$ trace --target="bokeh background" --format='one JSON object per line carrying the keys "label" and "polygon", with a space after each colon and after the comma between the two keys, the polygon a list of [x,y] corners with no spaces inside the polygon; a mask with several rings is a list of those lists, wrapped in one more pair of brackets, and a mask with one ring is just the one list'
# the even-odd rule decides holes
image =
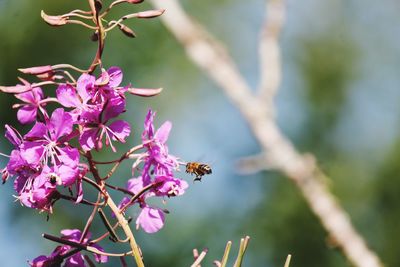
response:
{"label": "bokeh background", "polygon": [[[142,248],[147,266],[188,266],[192,261],[192,248],[210,248],[204,266],[212,266],[212,260],[221,258],[226,241],[233,240],[235,252],[240,238],[249,234],[252,239],[244,262],[245,266],[282,266],[288,252],[293,255],[291,267],[349,266],[342,254],[335,248],[293,184],[275,172],[264,172],[252,175],[239,175],[235,167],[237,159],[260,152],[258,146],[241,116],[212,81],[188,60],[180,46],[158,20],[128,21],[139,37],[130,40],[116,30],[109,34],[104,56],[104,66],[118,65],[124,70],[124,84],[131,82],[135,87],[165,87],[164,93],[154,98],[129,97],[128,111],[123,117],[131,122],[135,133],[128,144],[137,144],[146,111],[151,108],[157,111],[156,125],[170,119],[174,125],[169,142],[170,152],[185,160],[210,162],[214,175],[205,177],[201,183],[192,183],[184,196],[169,200],[166,206],[170,211],[163,229],[155,234],[135,233]],[[388,266],[400,266],[398,248],[400,232],[400,37],[400,3],[396,0],[377,1],[367,0],[306,0],[300,1],[288,0],[287,20],[280,39],[283,55],[283,82],[276,100],[279,124],[300,151],[315,153],[323,169],[331,178],[331,188],[350,215],[356,227]],[[89,40],[91,32],[76,25],[70,25],[60,28],[50,28],[40,18],[40,9],[50,14],[60,14],[76,8],[85,8],[86,1],[0,0],[0,85],[16,85],[17,68],[51,64],[68,63],[84,68],[91,62],[97,45]],[[56,235],[64,228],[82,228],[88,209],[80,209],[69,203],[57,202],[54,215],[46,222],[46,215],[23,207],[14,201],[12,185],[11,181],[0,187],[0,256],[2,266],[24,266],[29,259],[51,252],[55,244],[41,238],[43,232]],[[257,48],[259,33],[264,14],[264,0],[240,0],[181,0],[185,8],[225,44],[250,84],[256,85],[259,77]],[[15,124],[15,111],[10,108],[16,100],[4,94],[0,97],[0,124]],[[111,13],[114,17],[149,8],[146,3],[139,6],[121,6]],[[126,163],[113,179],[115,184],[123,185],[130,176],[130,166]],[[4,138],[0,140],[0,152],[9,153],[11,148]],[[104,226],[96,220],[94,234],[104,232]],[[115,158],[110,152],[96,155],[100,158]],[[107,246],[109,250],[118,251],[124,248]],[[117,266],[113,260],[105,266]],[[119,146],[119,152],[125,151],[126,146]],[[192,177],[182,173],[190,182]],[[131,216],[138,215],[133,208]]]}

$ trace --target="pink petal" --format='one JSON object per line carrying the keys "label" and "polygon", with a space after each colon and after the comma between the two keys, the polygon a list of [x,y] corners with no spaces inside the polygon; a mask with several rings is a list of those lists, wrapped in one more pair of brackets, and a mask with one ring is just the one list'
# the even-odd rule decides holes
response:
{"label": "pink petal", "polygon": [[58,158],[63,164],[73,168],[76,168],[79,163],[79,152],[77,148],[73,148],[68,146],[61,148],[59,148],[60,153],[61,152],[59,156],[58,154]]}
{"label": "pink petal", "polygon": [[113,133],[112,139],[117,141],[117,140],[121,142],[125,142],[125,138],[129,136],[130,132],[130,125],[126,121],[120,120],[118,120],[114,122],[109,126],[109,129],[111,129]]}
{"label": "pink petal", "polygon": [[125,111],[125,107],[126,103],[125,99],[119,96],[115,96],[115,97],[108,99],[107,105],[104,109],[104,121],[108,121],[109,119],[117,117],[119,115]]}
{"label": "pink petal", "polygon": [[22,124],[27,124],[35,121],[36,120],[37,112],[37,108],[33,106],[29,105],[25,106],[24,106],[18,110],[17,115],[17,117],[18,121]]}
{"label": "pink petal", "polygon": [[79,241],[79,240],[81,236],[81,231],[78,229],[64,229],[59,232],[62,234],[62,238],[66,238],[66,239],[75,241]]}
{"label": "pink petal", "polygon": [[154,233],[158,231],[163,227],[165,219],[165,216],[162,210],[157,208],[152,208],[147,206],[142,209],[142,210],[136,221],[136,224],[143,228],[144,231],[148,233]]}
{"label": "pink petal", "polygon": [[62,181],[62,184],[65,186],[69,186],[73,184],[76,180],[79,174],[79,170],[76,168],[74,169],[68,166],[64,165],[63,165],[58,168],[57,172],[59,175]]}
{"label": "pink petal", "polygon": [[122,81],[123,77],[123,75],[122,71],[119,67],[113,66],[108,69],[107,72],[109,75],[110,79],[108,85],[113,88],[114,88],[120,85]]}
{"label": "pink petal", "polygon": [[18,94],[15,95],[16,98],[28,103],[35,103],[42,98],[43,98],[43,93],[40,87],[36,87],[38,88],[33,88],[32,90]]}
{"label": "pink petal", "polygon": [[45,124],[38,122],[36,122],[32,129],[23,137],[28,138],[39,138],[43,139],[43,138],[47,133],[47,129]]}
{"label": "pink petal", "polygon": [[172,123],[170,121],[166,121],[157,131],[155,135],[155,137],[160,143],[165,144],[168,139],[170,131],[172,127]]}
{"label": "pink petal", "polygon": [[144,186],[143,183],[143,179],[140,177],[136,178],[132,178],[128,180],[126,188],[133,193],[136,194],[141,190],[142,190]]}
{"label": "pink petal", "polygon": [[85,151],[89,151],[93,149],[94,148],[97,141],[97,131],[99,131],[95,128],[86,128],[82,134],[79,139],[79,142],[82,147]]}
{"label": "pink petal", "polygon": [[75,88],[73,86],[65,84],[61,84],[56,90],[57,98],[61,105],[62,105],[69,108],[75,107],[77,107],[82,104],[81,103],[81,102]]}
{"label": "pink petal", "polygon": [[153,138],[154,134],[154,127],[153,122],[155,114],[151,109],[149,109],[144,122],[144,131],[142,134],[142,140],[148,140]]}
{"label": "pink petal", "polygon": [[77,90],[79,95],[84,99],[88,98],[89,96],[88,89],[89,91],[92,87],[93,88],[95,81],[95,77],[91,75],[84,73],[79,78],[77,82]]}
{"label": "pink petal", "polygon": [[30,165],[35,166],[39,165],[40,161],[44,155],[45,150],[41,142],[24,142],[21,147],[21,157]]}
{"label": "pink petal", "polygon": [[53,140],[56,140],[63,136],[70,134],[72,131],[73,121],[72,117],[69,113],[65,112],[63,108],[58,108],[53,112],[51,117],[50,119],[50,123],[48,126],[51,136]]}
{"label": "pink petal", "polygon": [[17,132],[14,128],[6,124],[5,127],[6,129],[5,136],[14,146],[18,147],[21,143],[21,138]]}

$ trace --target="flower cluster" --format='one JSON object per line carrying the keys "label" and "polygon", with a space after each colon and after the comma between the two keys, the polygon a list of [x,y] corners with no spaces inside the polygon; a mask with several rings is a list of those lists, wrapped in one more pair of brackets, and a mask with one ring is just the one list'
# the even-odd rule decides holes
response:
{"label": "flower cluster", "polygon": [[187,182],[178,178],[174,177],[174,171],[178,170],[179,166],[178,159],[168,153],[168,148],[166,144],[172,126],[169,121],[165,122],[155,133],[153,122],[155,113],[149,110],[144,123],[144,130],[142,136],[142,141],[145,147],[146,151],[139,156],[139,161],[144,161],[143,168],[139,176],[130,179],[127,183],[127,189],[136,195],[143,190],[146,186],[152,185],[151,189],[140,196],[135,202],[131,203],[129,198],[125,197],[122,201],[119,206],[122,207],[135,203],[139,204],[141,211],[136,221],[137,227],[141,226],[145,232],[152,233],[156,232],[162,228],[164,224],[164,210],[159,208],[150,206],[146,201],[149,197],[170,197],[182,195],[188,186]]}
{"label": "flower cluster", "polygon": [[[95,149],[100,150],[104,143],[115,151],[112,141],[124,142],[130,133],[130,126],[125,120],[112,120],[125,111],[125,100],[124,93],[129,87],[119,87],[122,80],[122,71],[117,67],[112,67],[107,71],[103,71],[98,79],[88,74],[82,74],[75,85],[64,83],[59,84],[56,91],[57,99],[45,98],[41,87],[35,87],[28,91],[14,95],[25,103],[18,104],[18,119],[21,124],[35,123],[29,132],[23,136],[10,126],[6,125],[6,137],[14,146],[9,162],[3,172],[3,182],[11,175],[16,177],[14,187],[22,204],[28,207],[51,212],[53,203],[60,197],[57,186],[71,187],[76,184],[77,198],[78,203],[82,198],[82,185],[81,180],[88,168],[81,163],[78,148],[72,146],[71,141],[77,137],[81,149],[85,152]],[[51,101],[56,102],[63,106],[54,110],[50,117],[46,109],[46,104]]]}

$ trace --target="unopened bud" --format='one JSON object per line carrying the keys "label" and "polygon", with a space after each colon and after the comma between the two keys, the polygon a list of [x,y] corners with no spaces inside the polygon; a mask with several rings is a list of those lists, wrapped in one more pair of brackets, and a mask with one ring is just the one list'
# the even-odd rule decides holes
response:
{"label": "unopened bud", "polygon": [[133,4],[138,4],[143,2],[145,0],[126,0],[126,2]]}
{"label": "unopened bud", "polygon": [[159,94],[164,89],[162,88],[128,88],[128,92],[134,95],[145,97],[151,97]]}
{"label": "unopened bud", "polygon": [[101,10],[103,5],[101,0],[96,0],[95,3],[95,7],[97,12]]}
{"label": "unopened bud", "polygon": [[135,32],[130,28],[127,26],[123,24],[119,23],[119,25],[118,25],[120,30],[127,36],[131,38],[135,38],[136,36]]}
{"label": "unopened bud", "polygon": [[97,42],[99,40],[98,31],[97,31],[93,33],[90,38],[92,40],[90,41]]}
{"label": "unopened bud", "polygon": [[43,10],[41,12],[41,16],[46,23],[52,26],[61,26],[67,24],[69,17],[57,16],[52,16],[45,14]]}
{"label": "unopened bud", "polygon": [[1,91],[5,93],[9,93],[16,94],[26,92],[30,90],[31,90],[31,86],[27,85],[18,85],[14,86],[0,86],[0,91]]}
{"label": "unopened bud", "polygon": [[141,18],[152,18],[160,16],[165,12],[165,9],[161,9],[159,10],[152,10],[144,11],[136,13],[136,16],[134,17]]}
{"label": "unopened bud", "polygon": [[40,66],[27,68],[23,68],[17,69],[21,72],[25,74],[35,75],[47,73],[52,72],[53,70],[51,65],[48,65],[44,66]]}

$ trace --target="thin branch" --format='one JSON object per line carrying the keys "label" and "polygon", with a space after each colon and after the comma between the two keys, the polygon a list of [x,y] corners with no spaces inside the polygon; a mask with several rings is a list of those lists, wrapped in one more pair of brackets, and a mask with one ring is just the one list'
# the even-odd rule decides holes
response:
{"label": "thin branch", "polygon": [[110,235],[110,239],[111,241],[116,242],[124,243],[129,241],[129,238],[127,238],[124,240],[120,239],[114,229],[115,229],[110,223],[101,208],[98,209],[98,210],[100,217],[102,220],[108,231]]}
{"label": "thin branch", "polygon": [[73,247],[77,249],[83,250],[97,254],[105,256],[115,257],[119,257],[123,256],[132,255],[132,251],[130,251],[123,253],[110,253],[101,251],[98,249],[92,246],[61,238],[47,234],[41,234],[44,238],[58,243],[67,245]]}
{"label": "thin branch", "polygon": [[203,259],[204,259],[208,251],[208,249],[204,249],[193,263],[191,266],[192,267],[198,267]]}
{"label": "thin branch", "polygon": [[128,267],[128,265],[127,264],[124,256],[120,256],[122,257],[119,257],[121,262],[122,267]]}
{"label": "thin branch", "polygon": [[[198,259],[199,255],[199,253],[197,249],[195,249],[197,248],[193,249],[193,256],[195,261]],[[199,264],[195,267],[201,267],[201,265]]]}
{"label": "thin branch", "polygon": [[242,264],[243,258],[247,248],[250,237],[249,236],[245,236],[247,237],[241,239],[240,245],[237,258],[236,259],[234,265],[234,267],[240,267]]}
{"label": "thin branch", "polygon": [[225,267],[227,263],[229,255],[230,249],[231,249],[232,241],[228,241],[226,245],[226,246],[223,257],[222,258],[221,263],[221,267]]}
{"label": "thin branch", "polygon": [[[104,205],[106,203],[102,202],[93,202],[83,199],[82,199],[80,203],[83,204],[91,206],[96,206],[96,207],[100,205]],[[71,201],[76,202],[77,198],[75,197],[70,196],[66,195],[60,193],[59,196],[62,200],[63,199]]]}
{"label": "thin branch", "polygon": [[[89,217],[82,232],[81,239],[80,237],[80,242],[84,242],[83,241],[86,237],[89,231],[89,229],[92,223],[98,207],[97,204],[93,209],[90,216]],[[98,203],[101,199],[101,195],[102,194],[98,193],[97,197],[97,201]]]}
{"label": "thin branch", "polygon": [[143,188],[135,195],[131,198],[129,202],[124,205],[124,206],[118,211],[122,213],[131,205],[141,196],[147,191],[149,190],[158,184],[159,183],[151,183]]}
{"label": "thin branch", "polygon": [[99,208],[98,211],[99,214],[101,219],[102,219],[103,223],[108,231],[110,235],[110,239],[114,242],[117,242],[119,239],[114,229],[111,225],[106,216],[102,210],[103,209]]}
{"label": "thin branch", "polygon": [[[368,248],[364,240],[352,225],[349,217],[329,190],[323,180],[328,178],[319,169],[312,157],[300,154],[294,147],[290,140],[282,133],[272,115],[274,110],[271,100],[268,107],[262,99],[252,93],[250,87],[245,80],[223,46],[202,27],[187,15],[176,0],[150,0],[156,8],[163,8],[167,10],[161,19],[165,25],[175,36],[185,49],[189,58],[202,69],[219,85],[226,95],[240,111],[249,125],[263,152],[268,154],[276,169],[291,179],[302,193],[310,208],[318,218],[329,235],[333,236],[349,261],[355,266],[362,267],[379,267],[384,266],[374,252]],[[279,79],[275,83],[275,87],[265,91],[272,99],[279,87]],[[270,64],[269,68],[281,73],[279,58],[270,62],[275,62],[275,66]]]}
{"label": "thin branch", "polygon": [[[142,149],[146,143],[142,143],[144,144],[141,144],[132,148],[121,156],[118,160],[108,162],[111,163],[115,162],[115,164],[112,168],[108,173],[106,177],[102,178],[102,180],[106,180],[111,177],[120,165],[121,164],[123,160],[127,159],[133,153],[138,150]],[[98,163],[101,164],[108,164],[106,163]]]}
{"label": "thin branch", "polygon": [[84,255],[84,259],[85,259],[89,266],[90,267],[96,267],[96,266],[91,259],[90,259],[88,255]]}
{"label": "thin branch", "polygon": [[105,183],[106,186],[113,189],[124,193],[127,194],[131,195],[133,197],[136,195],[132,192],[124,188],[119,187],[111,185],[107,183]]}
{"label": "thin branch", "polygon": [[286,259],[284,267],[289,267],[291,259],[291,254],[288,254],[287,258]]}
{"label": "thin branch", "polygon": [[78,20],[68,20],[68,23],[72,24],[76,24],[81,25],[85,27],[93,30],[97,30],[97,28],[93,26],[90,25]]}
{"label": "thin branch", "polygon": [[262,30],[261,35],[259,48],[260,62],[260,85],[259,83],[258,93],[262,99],[266,102],[268,106],[273,107],[273,100],[276,93],[279,88],[281,80],[281,63],[279,43],[279,37],[285,18],[285,7],[284,0],[271,0],[266,2],[266,16]]}
{"label": "thin branch", "polygon": [[[91,243],[97,243],[104,239],[105,238],[111,234],[108,231],[106,232],[102,235],[97,238],[92,240]],[[114,230],[119,226],[119,222],[115,223],[112,227],[113,230],[114,228]],[[127,220],[128,222],[129,224],[132,220],[131,216],[130,218],[129,216]],[[128,241],[129,240],[125,241],[128,242]]]}

